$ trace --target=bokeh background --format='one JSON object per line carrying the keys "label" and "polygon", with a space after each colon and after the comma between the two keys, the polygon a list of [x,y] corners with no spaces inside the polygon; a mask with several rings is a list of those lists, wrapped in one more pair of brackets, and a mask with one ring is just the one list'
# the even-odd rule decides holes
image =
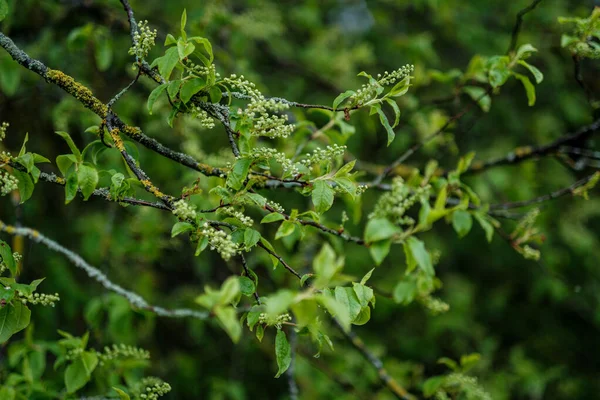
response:
{"label": "bokeh background", "polygon": [[[590,200],[567,197],[543,205],[538,227],[546,236],[540,261],[523,260],[499,235],[489,245],[478,225],[462,240],[444,223],[422,237],[430,248],[440,251],[441,258],[436,270],[444,285],[438,295],[452,307],[445,315],[431,316],[419,305],[403,307],[380,295],[370,323],[354,329],[384,361],[390,373],[410,389],[423,378],[447,371],[436,360],[476,352],[483,358],[473,372],[494,399],[596,399],[600,390],[600,242],[598,236],[600,202],[593,191]],[[187,8],[188,32],[210,38],[221,74],[243,74],[267,94],[307,103],[330,104],[339,93],[361,86],[360,70],[376,74],[409,63],[415,65],[415,85],[400,103],[403,114],[395,141],[387,148],[384,128],[366,112],[352,114],[353,134],[347,140],[349,151],[371,172],[392,161],[410,145],[438,128],[469,100],[454,96],[453,83],[436,80],[436,71],[464,70],[473,56],[505,53],[517,12],[529,4],[530,0],[385,0],[239,1],[131,0],[138,21],[146,19],[160,34],[150,58],[160,56],[166,34],[177,31],[182,10]],[[162,319],[133,312],[125,300],[106,293],[63,258],[38,245],[24,242],[23,279],[46,277],[45,290],[61,294],[61,302],[55,309],[34,309],[35,336],[42,340],[57,340],[57,328],[80,335],[89,330],[94,347],[112,343],[136,344],[151,351],[153,362],[149,372],[172,384],[171,399],[284,399],[288,397],[286,379],[273,379],[276,369],[271,331],[260,344],[250,333],[235,346],[214,322]],[[161,306],[190,306],[207,283],[216,286],[241,267],[207,251],[197,258],[185,238],[169,238],[173,217],[157,210],[121,206],[92,198],[87,203],[78,198],[65,207],[63,188],[40,182],[30,200],[19,207],[8,197],[0,198],[0,218],[7,223],[20,223],[40,230],[83,256],[115,280]],[[429,159],[437,159],[443,167],[454,167],[460,155],[473,150],[481,160],[505,154],[517,146],[547,143],[593,120],[592,111],[574,77],[571,55],[560,46],[559,16],[588,16],[594,1],[546,0],[525,17],[519,43],[530,43],[540,50],[531,60],[545,75],[534,107],[530,107],[519,81],[509,82],[493,100],[490,112],[475,111],[462,119],[452,129],[410,159],[409,166],[422,168]],[[118,0],[12,1],[11,12],[0,28],[29,54],[87,84],[105,102],[136,76],[132,64],[128,21]],[[5,147],[16,152],[29,131],[29,148],[52,159],[68,150],[54,130],[67,130],[81,148],[96,138],[83,130],[100,120],[67,95],[11,61],[6,53],[0,50],[0,119],[11,124]],[[299,340],[296,370],[301,399],[389,399],[391,395],[379,385],[376,372],[332,329],[335,349],[313,359],[315,349],[307,341]],[[172,129],[166,124],[167,104],[158,104],[155,113],[149,116],[144,103],[154,84],[144,77],[115,107],[120,117],[168,145],[217,166],[231,161],[225,135],[218,129],[206,131],[191,119],[179,118]],[[590,171],[575,171],[551,158],[494,169],[466,180],[488,203],[528,199],[567,186]],[[139,147],[140,164],[164,191],[175,194],[198,179],[197,174]],[[325,238],[314,231],[299,242],[277,242],[277,250],[301,272],[309,272],[311,259]],[[340,221],[342,210],[349,210],[349,231],[358,233],[380,193],[368,191],[359,205],[336,203],[327,218]],[[404,256],[398,245],[369,281],[390,293],[403,272]],[[249,264],[259,275],[264,293],[291,282],[283,269],[273,271],[265,255],[255,251],[248,256]],[[361,276],[373,267],[367,249],[329,239],[347,258],[345,273]],[[272,197],[288,209],[309,206],[309,199],[284,191]],[[582,63],[584,78],[593,91],[600,88],[598,61]],[[295,119],[321,125],[328,120],[321,113],[293,110]],[[106,151],[102,157],[106,167],[122,168],[117,154]],[[200,186],[208,190],[215,178],[200,178]],[[213,206],[208,195],[196,201],[199,206]],[[279,144],[292,152],[295,142]],[[514,221],[501,220],[509,232]],[[595,149],[593,139],[580,145]]]}

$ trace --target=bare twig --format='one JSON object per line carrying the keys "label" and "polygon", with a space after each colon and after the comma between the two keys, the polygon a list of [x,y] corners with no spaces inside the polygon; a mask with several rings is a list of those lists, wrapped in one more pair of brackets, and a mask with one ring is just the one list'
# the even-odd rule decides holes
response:
{"label": "bare twig", "polygon": [[150,304],[138,294],[125,289],[119,285],[114,283],[101,271],[88,263],[78,254],[62,246],[53,240],[43,235],[38,231],[31,228],[10,226],[0,221],[0,230],[11,235],[15,235],[24,236],[34,241],[42,244],[51,250],[62,254],[77,267],[85,271],[89,277],[100,283],[104,288],[117,294],[127,299],[130,304],[139,309],[149,311],[163,317],[182,318],[189,317],[197,319],[204,320],[209,317],[209,313],[188,309],[168,309],[156,306]]}
{"label": "bare twig", "polygon": [[524,16],[531,11],[535,9],[542,0],[534,0],[531,4],[520,11],[517,15],[515,24],[512,32],[510,44],[508,49],[507,54],[515,50]]}
{"label": "bare twig", "polygon": [[495,166],[516,164],[532,158],[544,156],[558,152],[560,148],[578,140],[582,140],[591,135],[600,129],[600,118],[589,125],[581,127],[576,131],[570,134],[565,135],[554,141],[548,144],[540,146],[527,146],[518,148],[503,157],[488,161],[482,162],[474,162],[468,170],[462,174],[465,175],[479,173]]}

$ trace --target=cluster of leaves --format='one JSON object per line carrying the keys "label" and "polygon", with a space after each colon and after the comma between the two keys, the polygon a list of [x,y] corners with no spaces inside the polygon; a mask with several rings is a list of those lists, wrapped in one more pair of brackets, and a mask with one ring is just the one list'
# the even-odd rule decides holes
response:
{"label": "cluster of leaves", "polygon": [[600,44],[597,42],[600,41],[600,7],[595,7],[590,16],[586,18],[561,17],[557,20],[562,24],[568,24],[573,28],[570,32],[562,35],[561,40],[561,46],[568,49],[573,55],[578,57],[595,59],[600,58]]}

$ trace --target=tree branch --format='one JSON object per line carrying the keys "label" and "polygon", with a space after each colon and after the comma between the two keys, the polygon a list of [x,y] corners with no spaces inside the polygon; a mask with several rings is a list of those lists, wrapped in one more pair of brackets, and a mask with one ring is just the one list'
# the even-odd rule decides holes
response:
{"label": "tree branch", "polygon": [[78,254],[62,246],[56,242],[37,231],[26,227],[17,227],[8,225],[0,221],[0,230],[14,236],[24,236],[38,243],[45,245],[48,249],[62,254],[77,267],[85,271],[89,277],[100,283],[104,288],[117,294],[125,298],[133,306],[139,309],[152,312],[159,316],[175,318],[184,318],[189,317],[202,320],[209,318],[209,313],[188,309],[168,309],[149,304],[146,300],[136,293],[129,291],[114,283],[101,271],[88,263]]}

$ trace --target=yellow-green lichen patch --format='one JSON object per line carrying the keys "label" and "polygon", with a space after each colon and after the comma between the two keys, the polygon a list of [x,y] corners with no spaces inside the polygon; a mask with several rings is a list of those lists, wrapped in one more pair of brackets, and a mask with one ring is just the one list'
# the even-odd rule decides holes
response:
{"label": "yellow-green lichen patch", "polygon": [[87,108],[91,110],[99,116],[103,118],[107,115],[107,106],[94,96],[91,90],[74,80],[75,79],[59,70],[48,69],[46,75],[46,79],[50,82],[55,84],[73,96],[83,104]]}

